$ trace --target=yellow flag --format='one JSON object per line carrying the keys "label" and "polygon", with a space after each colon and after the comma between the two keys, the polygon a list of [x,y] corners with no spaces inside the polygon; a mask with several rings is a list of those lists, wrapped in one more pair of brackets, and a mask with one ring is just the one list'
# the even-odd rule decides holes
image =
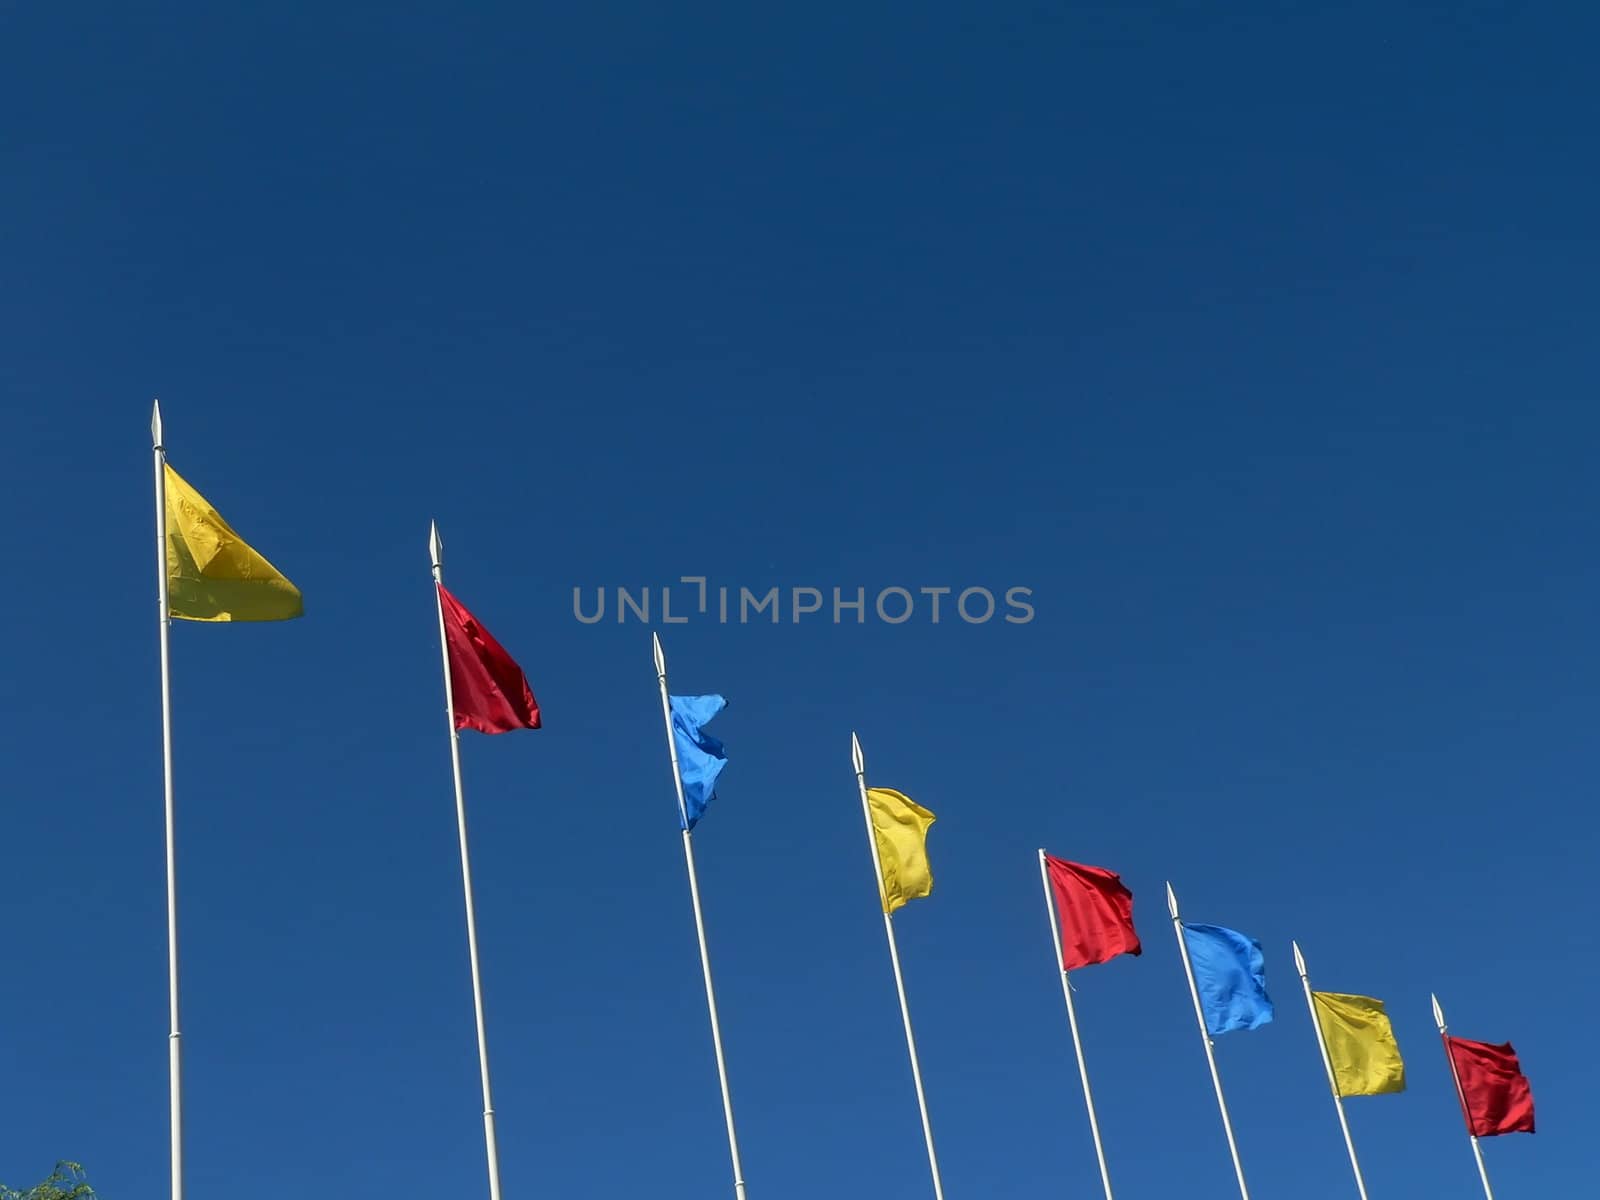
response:
{"label": "yellow flag", "polygon": [[911,899],[926,897],[931,893],[933,882],[925,845],[928,829],[936,819],[933,813],[921,807],[899,791],[881,788],[868,788],[867,795],[873,835],[876,846],[880,871],[880,896],[884,913],[892,913]]}
{"label": "yellow flag", "polygon": [[166,553],[169,613],[172,617],[200,621],[275,621],[300,617],[303,611],[301,594],[293,584],[234,532],[208,501],[169,466],[165,464]]}
{"label": "yellow flag", "polygon": [[1405,1088],[1404,1065],[1383,1002],[1370,997],[1322,992],[1312,992],[1316,1012],[1341,1097],[1402,1092]]}

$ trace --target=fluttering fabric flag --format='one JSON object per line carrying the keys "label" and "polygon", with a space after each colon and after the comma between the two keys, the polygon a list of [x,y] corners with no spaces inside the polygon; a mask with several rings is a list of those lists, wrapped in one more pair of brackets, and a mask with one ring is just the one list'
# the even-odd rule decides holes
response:
{"label": "fluttering fabric flag", "polygon": [[672,730],[682,785],[685,811],[680,813],[680,827],[693,830],[714,797],[716,781],[727,764],[727,756],[722,742],[702,729],[727,705],[724,697],[715,694],[700,696],[669,696]]}
{"label": "fluttering fabric flag", "polygon": [[442,584],[438,584],[448,653],[456,729],[472,728],[491,735],[519,729],[538,729],[541,725],[541,713],[521,667],[481,624]]}
{"label": "fluttering fabric flag", "polygon": [[1406,1090],[1404,1065],[1383,1001],[1364,996],[1313,991],[1312,996],[1319,1024],[1334,1072],[1339,1095],[1343,1097],[1397,1093]]}
{"label": "fluttering fabric flag", "polygon": [[1063,962],[1063,969],[1068,970],[1104,962],[1124,953],[1139,956],[1143,950],[1132,919],[1132,895],[1115,872],[1103,868],[1074,863],[1046,855],[1046,864],[1060,919]]}
{"label": "fluttering fabric flag", "polygon": [[936,819],[935,815],[898,791],[884,788],[867,788],[867,797],[880,874],[880,897],[884,913],[892,913],[912,899],[931,895],[933,880],[926,850],[927,832]]}
{"label": "fluttering fabric flag", "polygon": [[163,463],[169,615],[175,618],[207,622],[288,620],[303,614],[302,593],[281,573],[239,536],[208,501],[169,465]]}
{"label": "fluttering fabric flag", "polygon": [[1522,1072],[1518,1058],[1510,1043],[1496,1045],[1446,1035],[1444,1040],[1454,1066],[1469,1133],[1478,1138],[1518,1132],[1535,1133],[1534,1108],[1529,1081]]}
{"label": "fluttering fabric flag", "polygon": [[1183,923],[1182,930],[1192,967],[1208,1032],[1214,1036],[1237,1030],[1255,1030],[1274,1018],[1274,1007],[1266,989],[1263,953],[1259,941],[1235,930],[1215,925]]}

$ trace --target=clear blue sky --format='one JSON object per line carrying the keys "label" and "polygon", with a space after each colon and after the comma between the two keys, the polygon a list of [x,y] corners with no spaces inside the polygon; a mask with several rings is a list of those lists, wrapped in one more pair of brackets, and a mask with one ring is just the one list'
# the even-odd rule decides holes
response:
{"label": "clear blue sky", "polygon": [[451,585],[528,668],[548,727],[464,745],[507,1197],[703,1199],[732,1193],[645,625],[575,621],[572,588],[664,586],[689,573],[735,587],[1031,587],[1032,623],[688,624],[663,629],[678,690],[726,692],[730,769],[696,842],[752,1200],[919,1200],[931,1194],[847,750],[859,728],[874,779],[935,809],[935,892],[900,918],[902,952],[950,1198],[1095,1195],[1095,1169],[1040,903],[1035,847],[1123,872],[1148,949],[1080,975],[1080,1011],[1119,1197],[1227,1200],[1235,1191],[1160,887],[1172,877],[1189,913],[1262,938],[1279,1021],[1219,1043],[1246,1168],[1260,1197],[1345,1200],[1354,1193],[1287,947],[1300,938],[1319,986],[1387,999],[1411,1074],[1408,1093],[1349,1104],[1374,1197],[1473,1196],[1477,1183],[1427,1006],[1436,989],[1463,1036],[1515,1042],[1534,1083],[1541,1133],[1486,1146],[1504,1197],[1577,1196],[1595,1180],[1593,896],[1596,636],[1596,14],[1590,5],[871,5],[99,5],[14,7],[2,38],[5,396],[13,585],[4,591],[7,887],[2,1178],[19,1183],[75,1156],[113,1200],[158,1200],[166,1191],[165,946],[148,403],[162,397],[173,463],[305,591],[298,624],[174,629],[190,1189],[197,1196],[485,1194],[475,1056],[426,530],[439,519]]}

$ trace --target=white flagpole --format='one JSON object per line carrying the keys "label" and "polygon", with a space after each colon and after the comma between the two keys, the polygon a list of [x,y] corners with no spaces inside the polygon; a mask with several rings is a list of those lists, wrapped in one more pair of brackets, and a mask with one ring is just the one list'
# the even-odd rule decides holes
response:
{"label": "white flagpole", "polygon": [[1468,1128],[1470,1141],[1487,1200],[1495,1200],[1481,1149],[1480,1140],[1472,1130],[1470,1114],[1456,1065],[1447,1040],[1447,1025],[1436,995],[1431,995],[1433,1015],[1446,1052],[1456,1090]]}
{"label": "white flagpole", "polygon": [[715,1058],[719,1081],[734,1182],[736,1200],[744,1200],[747,1195],[733,1111],[698,885],[697,874],[675,741],[673,734],[664,653],[658,636],[652,631],[653,650],[673,778],[683,826],[682,839],[700,956]]}
{"label": "white flagpole", "polygon": [[152,416],[158,592],[158,618],[160,653],[164,789],[169,989],[170,1200],[182,1200],[183,1186],[181,1063],[181,1040],[179,1016],[179,977],[174,796],[169,646],[170,620],[168,588],[164,433],[159,401],[154,401]]}
{"label": "white flagpole", "polygon": [[458,834],[479,1058],[490,1200],[500,1200],[501,1190],[494,1108],[492,1102],[482,987],[459,746],[459,733],[456,727],[449,654],[440,589],[442,582],[442,543],[435,524],[430,523],[430,554],[432,577],[435,585],[445,693],[458,826]]}
{"label": "white flagpole", "polygon": [[1064,964],[1059,926],[1049,881],[1045,851],[1040,847],[1038,854],[1044,898],[1068,1016],[1070,1030],[1080,1075],[1091,1132],[1106,1200],[1113,1200],[1112,1190],[1077,1021],[1069,973]]}
{"label": "white flagpole", "polygon": [[1335,1074],[1313,998],[1305,962],[1297,942],[1292,942],[1293,954],[1302,985],[1342,1131],[1361,1200],[1368,1200],[1367,1192],[1344,1109]]}
{"label": "white flagpole", "polygon": [[[884,924],[901,1011],[913,1078],[936,1200],[943,1200],[942,1184],[903,979],[891,915],[884,912]],[[864,758],[857,735],[853,731],[851,737],[853,767],[856,774],[876,880],[883,891],[883,875],[871,818],[864,772]]]}
{"label": "white flagpole", "polygon": [[1172,885],[1167,882],[1167,895],[1169,910],[1175,931],[1213,1084],[1242,1200],[1249,1200],[1249,1195],[1214,1054],[1214,1047],[1207,1027],[1176,898]]}

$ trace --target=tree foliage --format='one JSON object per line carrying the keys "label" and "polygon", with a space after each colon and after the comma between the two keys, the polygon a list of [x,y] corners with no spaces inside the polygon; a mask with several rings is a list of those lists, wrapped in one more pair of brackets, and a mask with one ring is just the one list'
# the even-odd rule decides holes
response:
{"label": "tree foliage", "polygon": [[95,1193],[86,1180],[81,1164],[60,1160],[49,1177],[39,1184],[25,1191],[18,1191],[0,1184],[0,1200],[95,1200]]}

